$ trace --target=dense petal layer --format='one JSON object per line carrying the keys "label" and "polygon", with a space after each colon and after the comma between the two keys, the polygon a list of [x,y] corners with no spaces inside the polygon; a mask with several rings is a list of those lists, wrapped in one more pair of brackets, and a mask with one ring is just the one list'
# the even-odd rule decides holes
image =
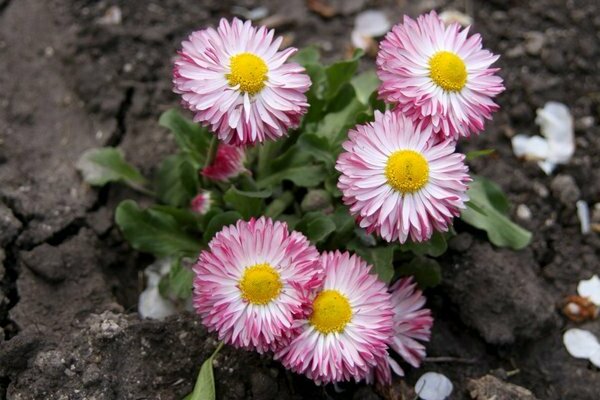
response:
{"label": "dense petal layer", "polygon": [[[469,28],[462,28],[456,23],[446,26],[433,10],[428,14],[422,15],[415,20],[405,16],[403,23],[396,25],[381,43],[377,58],[378,74],[382,82],[379,91],[380,98],[397,104],[397,109],[421,124],[423,129],[434,131],[436,139],[467,137],[480,132],[484,129],[484,122],[499,108],[492,99],[504,90],[503,81],[496,73],[499,69],[490,67],[499,57],[482,48],[481,38],[479,34],[468,36]],[[445,53],[446,57],[435,57]]]}
{"label": "dense petal layer", "polygon": [[[453,216],[458,216],[467,198],[468,169],[464,162],[464,155],[456,153],[453,141],[435,142],[431,140],[432,131],[420,131],[409,118],[400,113],[388,111],[384,114],[376,112],[374,122],[356,127],[348,133],[349,139],[343,145],[344,151],[337,160],[336,168],[341,174],[338,185],[343,194],[343,200],[363,228],[370,232],[375,232],[387,241],[399,240],[402,244],[409,238],[419,242],[429,239],[435,231],[447,231]],[[412,158],[405,160],[395,158],[396,166],[401,168],[394,177],[397,181],[390,181],[389,172],[390,158],[401,153],[410,154]],[[408,191],[397,190],[399,182],[415,190]],[[411,186],[416,178],[420,179],[418,186]],[[416,159],[425,164],[421,166],[413,164]]]}
{"label": "dense petal layer", "polygon": [[[276,350],[285,344],[294,332],[293,322],[297,318],[304,318],[306,313],[304,306],[313,289],[319,285],[322,279],[318,252],[301,233],[288,231],[286,224],[262,217],[258,220],[240,221],[218,232],[209,244],[208,249],[202,252],[195,266],[193,305],[210,331],[217,331],[220,340],[241,348],[254,349],[261,353]],[[244,281],[248,271],[253,269],[259,272],[254,276],[263,277],[276,277],[276,289],[270,301],[254,302],[245,295],[243,284],[252,285]],[[257,286],[250,289],[255,294],[264,295],[265,287]]]}
{"label": "dense petal layer", "polygon": [[[297,127],[308,106],[305,94],[311,84],[310,79],[300,65],[286,61],[297,50],[293,48],[278,51],[282,38],[273,39],[275,32],[264,27],[254,28],[249,21],[243,22],[236,18],[231,23],[222,18],[217,29],[210,28],[192,33],[182,44],[182,48],[175,62],[173,83],[175,92],[181,94],[183,104],[195,114],[194,120],[208,126],[223,142],[234,145],[249,144],[277,139],[287,134],[288,129]],[[235,57],[245,55],[242,59]]]}

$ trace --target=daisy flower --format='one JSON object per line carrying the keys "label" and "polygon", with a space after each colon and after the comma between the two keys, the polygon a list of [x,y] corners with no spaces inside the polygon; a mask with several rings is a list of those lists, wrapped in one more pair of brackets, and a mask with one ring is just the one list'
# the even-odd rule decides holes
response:
{"label": "daisy flower", "polygon": [[[430,309],[424,308],[426,300],[421,291],[413,281],[412,277],[399,279],[390,289],[392,297],[392,304],[394,315],[393,319],[394,331],[388,346],[397,353],[402,359],[415,368],[419,367],[426,354],[425,347],[421,342],[429,342],[433,320]],[[387,354],[379,359],[376,367],[366,380],[371,384],[374,376],[380,383],[391,384],[392,371],[400,376],[404,376],[403,368],[392,358]]]}
{"label": "daisy flower", "polygon": [[292,47],[278,52],[282,40],[281,36],[273,40],[274,32],[264,27],[254,28],[249,21],[243,22],[236,18],[230,23],[222,18],[217,29],[210,28],[192,33],[183,43],[174,67],[174,91],[182,95],[183,105],[195,113],[194,120],[208,126],[225,143],[237,145],[254,143],[277,139],[285,135],[289,128],[297,127],[308,106],[305,94],[311,83],[304,69],[298,64],[285,61],[298,50]]}
{"label": "daisy flower", "polygon": [[478,33],[468,37],[468,28],[463,29],[456,22],[446,26],[433,10],[430,14],[422,15],[415,20],[405,16],[403,24],[397,24],[381,43],[377,59],[378,75],[382,82],[379,91],[380,97],[387,101],[397,103],[397,109],[409,116],[415,121],[422,121],[423,129],[430,129],[437,134],[437,139],[466,137],[484,130],[484,119],[491,119],[491,114],[498,109],[498,105],[494,103],[493,98],[504,90],[501,78],[495,74],[500,68],[489,68],[500,57],[482,48],[481,37]]}
{"label": "daisy flower", "polygon": [[219,143],[216,155],[212,163],[201,170],[201,175],[213,181],[226,181],[237,176],[241,173],[245,172],[246,168],[244,167],[245,157],[244,149],[241,147],[229,145],[223,143]]}
{"label": "daisy flower", "polygon": [[403,244],[409,237],[416,242],[428,240],[435,230],[446,231],[453,217],[458,216],[467,198],[468,169],[464,162],[464,155],[456,153],[453,141],[431,142],[431,131],[420,132],[410,119],[399,113],[388,111],[384,114],[375,112],[375,122],[355,127],[349,134],[349,139],[343,145],[344,150],[338,158],[336,168],[341,174],[338,185],[343,194],[343,200],[362,228],[366,228],[368,232],[375,232],[388,242],[398,240]]}
{"label": "daisy flower", "polygon": [[305,312],[304,305],[311,290],[320,283],[321,278],[318,252],[301,233],[288,231],[286,224],[262,217],[257,220],[239,221],[217,233],[208,246],[208,250],[203,251],[194,267],[195,274],[193,304],[209,331],[217,331],[220,340],[240,348],[256,350],[260,353],[277,350],[293,332],[292,325],[295,318],[302,317]]}
{"label": "daisy flower", "polygon": [[289,344],[276,353],[276,358],[280,360],[285,367],[297,373],[303,373],[318,384],[348,380],[352,378],[358,381],[366,378],[378,360],[386,354],[386,348],[392,332],[392,320],[391,297],[386,289],[386,285],[370,272],[371,267],[358,256],[337,251],[323,254],[321,258],[325,278],[322,284],[314,294],[310,302],[310,316],[295,323],[299,331]]}
{"label": "daisy flower", "polygon": [[209,210],[212,204],[211,192],[206,191],[202,191],[193,198],[190,203],[190,209],[196,213],[202,215],[206,214]]}

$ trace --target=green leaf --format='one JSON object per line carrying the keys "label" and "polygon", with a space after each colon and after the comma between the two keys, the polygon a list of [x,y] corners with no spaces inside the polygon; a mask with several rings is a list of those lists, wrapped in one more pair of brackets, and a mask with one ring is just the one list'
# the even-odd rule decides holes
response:
{"label": "green leaf", "polygon": [[76,168],[81,172],[85,181],[90,184],[96,186],[102,186],[110,182],[123,182],[137,189],[145,185],[147,181],[136,168],[125,161],[122,153],[119,149],[111,147],[105,147],[103,148],[95,148],[85,151],[80,157],[76,164]]}
{"label": "green leaf", "polygon": [[180,224],[170,215],[159,210],[151,209],[142,210],[135,201],[125,200],[119,204],[116,210],[115,219],[124,236],[134,249],[144,252],[152,253],[158,258],[173,256],[181,256],[196,257],[201,247],[201,242],[183,230]]}
{"label": "green leaf", "polygon": [[326,98],[332,98],[336,96],[341,88],[350,81],[358,67],[360,57],[364,54],[361,50],[357,50],[351,59],[338,62],[326,67],[325,72],[328,86],[325,95]]}
{"label": "green leaf", "polygon": [[490,155],[495,153],[495,149],[482,149],[484,150],[479,150],[471,151],[466,153],[466,160],[468,161],[481,157]]}
{"label": "green leaf", "polygon": [[300,231],[305,234],[312,243],[318,243],[324,241],[336,229],[336,225],[329,216],[327,216],[320,212],[312,212],[306,214],[295,227],[294,229]]}
{"label": "green leaf", "polygon": [[314,64],[318,64],[320,57],[320,52],[316,47],[312,46],[308,46],[301,49],[290,59],[295,62],[301,65],[306,67],[307,65]]}
{"label": "green leaf", "polygon": [[284,214],[277,217],[277,220],[284,222],[288,225],[288,229],[290,230],[294,230],[296,229],[296,225],[300,222],[300,218],[299,217],[295,215]]}
{"label": "green leaf", "polygon": [[190,269],[183,266],[179,260],[171,268],[168,274],[162,278],[159,284],[159,291],[162,297],[167,298],[176,298],[184,300],[188,299],[191,295],[192,291],[194,273]]}
{"label": "green leaf", "polygon": [[402,266],[398,269],[399,276],[413,276],[419,287],[423,289],[436,286],[441,282],[441,268],[437,261],[426,257],[417,256],[408,263]]}
{"label": "green leaf", "polygon": [[356,99],[356,95],[348,93],[349,98],[350,100],[345,107],[338,111],[329,113],[316,125],[315,132],[318,136],[326,137],[331,144],[335,146],[335,150],[332,150],[333,157],[337,157],[338,153],[342,150],[341,143],[346,139],[349,129],[355,125],[357,116],[366,109],[366,106]]}
{"label": "green leaf", "polygon": [[200,216],[197,214],[189,210],[167,205],[159,205],[157,204],[150,207],[151,210],[155,210],[161,213],[169,215],[175,220],[180,227],[185,228],[189,228],[193,230],[197,230],[199,226]]}
{"label": "green leaf", "polygon": [[242,215],[236,211],[229,211],[213,216],[215,217],[211,218],[206,227],[203,238],[205,243],[209,243],[212,239],[216,233],[222,230],[224,226],[228,226],[236,223],[238,220],[243,219]]}
{"label": "green leaf", "polygon": [[468,193],[470,200],[467,204],[467,208],[461,213],[461,219],[467,223],[486,232],[490,241],[494,244],[501,247],[509,247],[517,250],[525,247],[531,242],[532,234],[514,223],[505,215],[509,209],[509,203],[499,187],[492,182],[482,177],[477,176],[473,176],[473,181],[470,185]]}
{"label": "green leaf", "polygon": [[265,216],[273,218],[277,218],[280,215],[294,202],[294,198],[292,192],[288,191],[284,191],[281,195],[275,197],[273,201],[268,205],[265,211]]}
{"label": "green leaf", "polygon": [[224,344],[221,341],[212,355],[202,365],[195,384],[194,389],[189,398],[189,400],[216,400],[216,392],[214,380],[213,361],[216,356]]}
{"label": "green leaf", "polygon": [[369,70],[352,78],[351,83],[355,90],[357,99],[364,104],[369,104],[371,96],[378,87],[380,82],[375,71],[373,70]]}
{"label": "green leaf", "polygon": [[447,243],[446,238],[444,234],[440,232],[435,232],[429,240],[425,242],[407,242],[399,246],[402,251],[410,251],[417,255],[427,255],[433,257],[438,257],[445,253],[447,249]]}
{"label": "green leaf", "polygon": [[189,206],[190,200],[197,194],[199,184],[197,170],[192,164],[187,156],[182,154],[178,154],[167,157],[162,163],[156,177],[157,194],[160,200],[167,204],[178,207],[185,207]]}
{"label": "green leaf", "polygon": [[393,258],[396,246],[392,245],[388,245],[383,247],[378,247],[368,248],[360,247],[355,250],[357,254],[374,267],[374,271],[384,283],[389,283],[393,277],[394,273]]}
{"label": "green leaf", "polygon": [[355,227],[355,220],[350,214],[348,210],[345,206],[339,206],[332,215],[332,219],[336,226],[336,235],[341,236],[346,235],[352,232]]}
{"label": "green leaf", "polygon": [[316,135],[318,134],[305,133],[298,138],[298,144],[302,150],[311,154],[315,159],[324,163],[326,167],[332,169],[336,162],[336,158],[332,152],[331,147],[327,138]]}
{"label": "green leaf", "polygon": [[235,186],[231,186],[224,195],[223,198],[229,206],[240,213],[244,219],[247,219],[261,215],[264,209],[264,199],[270,197],[272,193],[271,189],[267,189],[255,192],[244,191],[238,190]]}
{"label": "green leaf", "polygon": [[160,125],[170,130],[174,135],[177,143],[182,151],[190,155],[198,167],[204,164],[212,136],[206,128],[202,127],[198,124],[191,121],[184,117],[174,108],[163,113],[158,121]]}
{"label": "green leaf", "polygon": [[264,188],[281,183],[282,181],[287,180],[292,181],[295,185],[303,187],[313,187],[319,185],[324,179],[326,175],[325,169],[320,165],[308,165],[304,166],[296,166],[285,169],[275,173],[262,179],[257,182],[258,188]]}

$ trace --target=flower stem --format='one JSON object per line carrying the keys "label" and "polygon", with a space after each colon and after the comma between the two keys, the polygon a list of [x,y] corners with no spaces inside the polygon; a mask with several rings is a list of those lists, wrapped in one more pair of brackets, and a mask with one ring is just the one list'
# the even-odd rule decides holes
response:
{"label": "flower stem", "polygon": [[200,171],[202,182],[201,182],[203,187],[206,188],[209,186],[209,181],[206,177],[202,175],[202,170],[205,168],[210,166],[214,161],[216,157],[219,145],[217,136],[213,136],[210,143],[209,148],[207,152],[206,158],[204,166]]}
{"label": "flower stem", "polygon": [[218,138],[215,136],[213,136],[210,143],[204,167],[206,168],[207,167],[211,165],[214,161],[215,160],[218,148]]}

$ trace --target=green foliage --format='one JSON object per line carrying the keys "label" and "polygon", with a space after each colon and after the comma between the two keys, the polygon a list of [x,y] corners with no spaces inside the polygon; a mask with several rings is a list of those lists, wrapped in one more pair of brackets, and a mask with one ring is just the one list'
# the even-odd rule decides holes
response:
{"label": "green foliage", "polygon": [[88,150],[81,155],[76,165],[77,169],[81,172],[85,181],[90,184],[96,186],[102,186],[110,182],[122,182],[136,189],[143,187],[147,182],[146,180],[136,168],[126,162],[122,153],[119,149],[111,147],[106,147],[102,148],[95,148]]}
{"label": "green foliage", "polygon": [[188,268],[182,265],[180,260],[174,264],[167,275],[163,277],[159,283],[159,291],[161,295],[166,298],[171,298],[184,300],[188,299],[191,295],[193,284],[193,272]]}
{"label": "green foliage", "polygon": [[416,242],[407,242],[401,245],[400,248],[403,251],[410,251],[416,255],[427,255],[433,257],[438,257],[442,255],[446,252],[447,248],[446,234],[436,232],[432,235],[431,239],[425,242],[418,243]]}
{"label": "green foliage", "polygon": [[183,117],[178,111],[172,109],[163,113],[159,120],[159,124],[172,132],[178,145],[183,153],[188,155],[193,160],[196,167],[204,164],[212,136],[207,129]]}
{"label": "green foliage", "polygon": [[375,71],[373,70],[369,70],[365,72],[356,76],[351,79],[351,83],[355,91],[358,102],[359,101],[363,104],[369,104],[372,94],[376,91],[378,87],[380,82]]}
{"label": "green foliage", "polygon": [[164,203],[177,207],[187,207],[192,199],[198,192],[199,182],[197,170],[193,165],[189,157],[183,154],[177,154],[168,157],[163,161],[158,171],[156,179],[156,191],[160,200]]}
{"label": "green foliage", "polygon": [[214,359],[224,344],[220,342],[213,354],[201,366],[193,392],[183,400],[216,400],[216,392],[214,380],[213,363]]}
{"label": "green foliage", "polygon": [[474,176],[469,189],[468,194],[470,199],[465,210],[461,213],[461,219],[467,223],[486,232],[491,242],[496,245],[502,247],[509,247],[517,250],[526,247],[530,242],[532,237],[531,233],[512,222],[506,215],[509,210],[509,204],[508,200],[497,185],[485,178],[478,176]]}
{"label": "green foliage", "polygon": [[396,245],[391,244],[383,246],[367,248],[365,247],[356,247],[355,252],[373,266],[375,272],[383,282],[389,283],[392,279],[394,275],[394,267],[393,263],[394,253],[396,249]]}
{"label": "green foliage", "polygon": [[485,157],[491,155],[495,153],[495,149],[484,149],[482,150],[477,150],[471,151],[466,153],[466,160],[468,161],[481,157]]}
{"label": "green foliage", "polygon": [[173,216],[153,207],[143,211],[136,202],[131,200],[127,200],[120,203],[116,210],[115,219],[124,236],[136,250],[153,254],[158,258],[173,256],[181,256],[196,257],[201,247],[201,242],[192,235],[186,232]]}
{"label": "green foliage", "polygon": [[336,228],[336,226],[331,217],[321,212],[309,212],[299,221],[295,227],[295,229],[305,234],[312,243],[317,243],[324,242],[330,234],[334,232]]}
{"label": "green foliage", "polygon": [[252,217],[257,217],[263,214],[264,206],[264,199],[270,197],[272,192],[270,188],[255,192],[242,191],[238,190],[235,186],[231,186],[224,194],[223,198],[227,205],[231,207],[234,210],[240,213],[244,219],[248,219]]}
{"label": "green foliage", "polygon": [[440,283],[442,278],[441,273],[441,268],[437,261],[427,257],[417,256],[407,263],[399,267],[398,272],[399,276],[405,277],[406,276],[413,276],[418,285],[423,289],[436,286]]}

